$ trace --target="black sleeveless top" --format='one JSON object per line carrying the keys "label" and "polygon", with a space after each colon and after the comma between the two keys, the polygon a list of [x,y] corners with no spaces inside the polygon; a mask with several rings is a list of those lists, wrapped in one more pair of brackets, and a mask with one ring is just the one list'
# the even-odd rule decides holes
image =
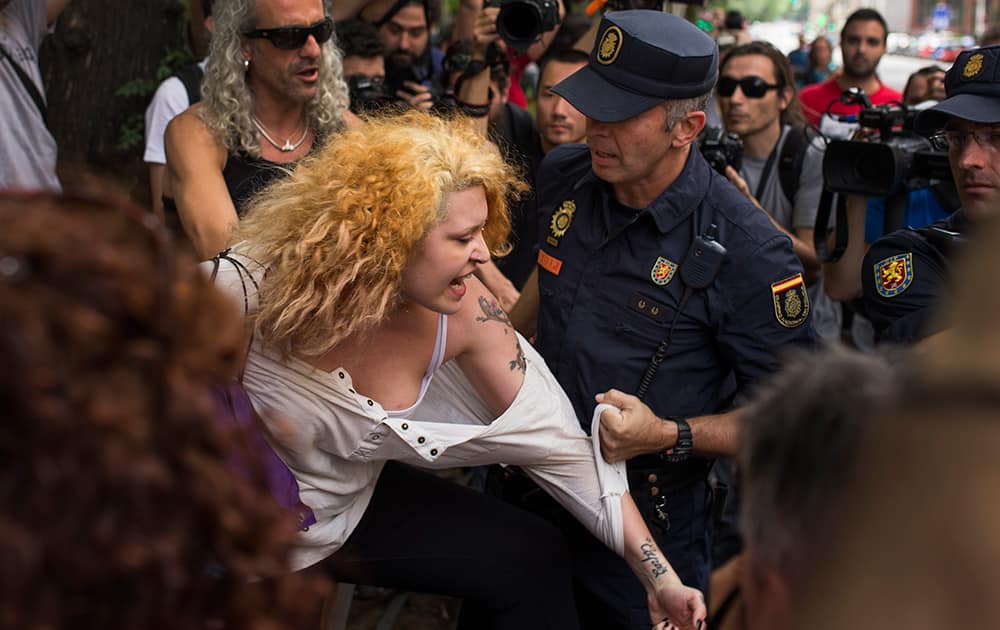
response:
{"label": "black sleeveless top", "polygon": [[[242,217],[246,210],[250,200],[258,193],[275,181],[287,175],[296,166],[297,162],[277,163],[260,158],[251,157],[241,153],[230,153],[222,172],[223,177],[238,217]],[[166,224],[177,237],[184,234],[174,198],[163,196],[162,200]],[[314,143],[314,149],[318,146]]]}

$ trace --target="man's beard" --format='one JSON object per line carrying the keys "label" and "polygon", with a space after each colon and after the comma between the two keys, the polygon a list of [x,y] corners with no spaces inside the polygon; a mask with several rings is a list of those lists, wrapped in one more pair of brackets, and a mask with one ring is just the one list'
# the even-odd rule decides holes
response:
{"label": "man's beard", "polygon": [[870,68],[867,68],[867,62],[865,65],[866,70],[856,71],[849,63],[843,63],[843,74],[847,77],[853,79],[867,79],[873,77],[876,73],[878,63],[872,64]]}
{"label": "man's beard", "polygon": [[411,52],[403,52],[397,51],[392,53],[385,58],[386,66],[386,72],[396,74],[410,67],[422,67],[426,66],[429,60],[429,53],[430,44],[422,55],[416,55]]}

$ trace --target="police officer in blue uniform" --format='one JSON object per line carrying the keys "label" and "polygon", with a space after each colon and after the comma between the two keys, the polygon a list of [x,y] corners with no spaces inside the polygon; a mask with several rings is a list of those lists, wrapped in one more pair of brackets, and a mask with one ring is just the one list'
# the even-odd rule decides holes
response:
{"label": "police officer in blue uniform", "polygon": [[944,331],[944,322],[936,316],[941,301],[947,299],[953,260],[967,238],[974,235],[977,226],[1000,213],[1000,45],[963,51],[945,75],[946,99],[920,113],[915,122],[916,129],[925,133],[940,132],[932,137],[937,147],[948,151],[949,162],[962,207],[949,217],[920,229],[904,228],[878,239],[867,252],[862,267],[863,306],[874,327],[879,343],[909,344],[919,342]]}
{"label": "police officer in blue uniform", "polygon": [[[712,499],[707,477],[715,456],[735,453],[738,416],[733,399],[756,381],[779,368],[779,353],[791,345],[815,343],[802,269],[788,238],[704,160],[693,143],[705,124],[705,105],[717,79],[718,51],[713,39],[679,17],[657,11],[612,11],[603,18],[589,64],[552,89],[588,117],[587,145],[563,145],[548,153],[539,173],[540,247],[533,277],[538,289],[537,347],[571,399],[581,423],[588,431],[596,396],[621,408],[621,413],[604,412],[601,434],[606,459],[628,461],[630,489],[654,535],[685,584],[706,590],[709,576]],[[621,560],[592,543],[574,558],[581,621],[590,628],[649,628],[644,591]],[[580,545],[587,534],[574,528],[566,533]]]}

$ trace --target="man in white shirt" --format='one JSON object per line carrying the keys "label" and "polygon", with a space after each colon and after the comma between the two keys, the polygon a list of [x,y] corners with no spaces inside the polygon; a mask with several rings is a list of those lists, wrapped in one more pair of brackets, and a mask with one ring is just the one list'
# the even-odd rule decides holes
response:
{"label": "man in white shirt", "polygon": [[49,27],[71,0],[0,0],[0,189],[42,189],[59,191],[61,187],[56,174],[57,149],[55,139],[46,127],[46,110],[45,91],[38,62],[38,51]]}
{"label": "man in white shirt", "polygon": [[[149,173],[152,208],[159,217],[163,215],[162,204],[163,182],[166,166],[166,156],[164,148],[164,133],[169,122],[177,115],[200,100],[200,83],[208,59],[204,59],[187,67],[164,80],[158,88],[145,114],[146,145],[143,159],[149,166]],[[214,19],[212,15],[213,0],[202,0],[205,30],[210,34],[214,27]]]}

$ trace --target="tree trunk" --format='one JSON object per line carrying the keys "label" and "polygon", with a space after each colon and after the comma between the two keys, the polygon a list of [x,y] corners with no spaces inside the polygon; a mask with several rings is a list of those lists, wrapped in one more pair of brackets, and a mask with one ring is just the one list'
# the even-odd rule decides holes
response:
{"label": "tree trunk", "polygon": [[[140,121],[159,79],[156,71],[166,72],[170,61],[176,62],[186,56],[186,9],[181,0],[75,0],[61,15],[52,34],[46,39],[41,52],[42,71],[47,90],[50,128],[59,146],[59,174],[67,191],[93,187],[99,181],[107,182],[140,202],[148,202],[148,178],[142,156],[144,147],[143,126]],[[130,95],[115,94],[124,86],[128,86]],[[148,80],[148,84],[130,83],[136,80]]]}

